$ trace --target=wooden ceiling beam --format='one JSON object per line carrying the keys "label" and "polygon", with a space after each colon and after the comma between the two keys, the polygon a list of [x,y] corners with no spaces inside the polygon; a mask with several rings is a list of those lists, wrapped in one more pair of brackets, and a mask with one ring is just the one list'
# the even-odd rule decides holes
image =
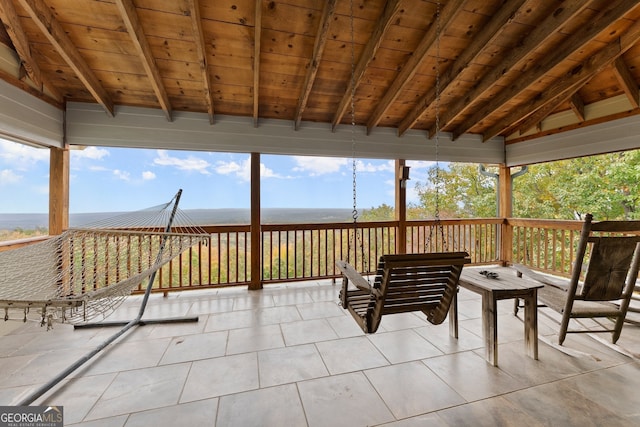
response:
{"label": "wooden ceiling beam", "polygon": [[190,10],[192,29],[196,48],[196,52],[203,83],[203,90],[207,107],[207,111],[209,118],[209,123],[214,125],[214,108],[213,99],[211,91],[211,81],[208,66],[207,56],[200,12],[199,0],[188,0],[188,6]]}
{"label": "wooden ceiling beam", "polygon": [[25,69],[26,73],[38,90],[43,91],[44,85],[41,73],[38,64],[32,59],[27,37],[19,21],[19,17],[12,2],[0,2],[0,18],[19,57],[21,62],[21,66]]}
{"label": "wooden ceiling beam", "polygon": [[628,67],[622,57],[618,57],[613,63],[613,70],[617,78],[629,100],[633,108],[638,108],[640,105],[640,91],[638,85],[630,72]]}
{"label": "wooden ceiling beam", "polygon": [[[478,123],[500,109],[513,99],[520,95],[530,86],[535,83],[552,69],[564,61],[572,54],[582,48],[613,23],[639,5],[637,0],[621,0],[610,5],[591,19],[588,24],[582,27],[563,41],[559,47],[538,62],[535,67],[524,73],[507,88],[499,93],[479,108],[453,131],[454,139],[466,132]],[[490,139],[493,130],[484,136]],[[517,113],[522,110],[518,109]]]}
{"label": "wooden ceiling beam", "polygon": [[262,0],[255,0],[255,18],[254,41],[253,75],[253,119],[254,127],[258,127],[259,113],[259,99],[260,77],[261,42],[262,28]]}
{"label": "wooden ceiling beam", "polygon": [[438,88],[434,86],[420,99],[416,105],[403,120],[398,127],[398,135],[402,135],[415,124],[420,117],[433,105],[439,95],[437,91],[444,92],[464,70],[478,58],[482,53],[483,47],[489,44],[500,35],[505,26],[512,21],[525,0],[510,0],[501,6],[487,25],[480,29],[478,33],[473,35],[472,39],[465,49],[456,59],[453,63],[440,77],[440,84]]}
{"label": "wooden ceiling beam", "polygon": [[17,0],[20,4],[27,12],[39,29],[69,66],[98,103],[101,105],[110,116],[114,116],[114,104],[109,94],[92,71],[64,30],[61,25],[55,18],[50,8],[43,3],[42,0]]}
{"label": "wooden ceiling beam", "polygon": [[385,5],[383,12],[376,25],[356,65],[353,70],[353,74],[350,78],[347,88],[337,108],[332,121],[332,130],[335,130],[336,126],[340,123],[349,106],[350,106],[355,94],[355,90],[360,84],[369,65],[374,58],[387,31],[400,10],[401,0],[388,0]]}
{"label": "wooden ceiling beam", "polygon": [[561,104],[569,99],[592,78],[609,66],[640,40],[640,21],[637,21],[620,37],[587,59],[585,63],[581,64],[556,81],[547,89],[544,97],[540,97],[517,108],[505,118],[487,130],[483,136],[485,141],[500,133],[509,133],[516,129],[524,131],[534,126],[552,113]]}
{"label": "wooden ceiling beam", "polygon": [[[500,62],[491,70],[481,77],[468,93],[449,104],[446,110],[441,113],[440,118],[441,128],[444,128],[475,104],[478,99],[482,99],[484,94],[492,88],[503,76],[509,70],[519,66],[530,53],[543,44],[564,25],[571,19],[585,9],[590,2],[589,0],[583,0],[572,2],[564,2],[555,9],[515,47],[507,51]],[[431,134],[435,131],[431,130]]]}
{"label": "wooden ceiling beam", "polygon": [[37,63],[32,57],[27,36],[20,22],[20,19],[12,2],[9,1],[5,2],[0,2],[0,19],[3,23],[7,33],[21,61],[21,65],[25,70],[27,75],[39,91],[44,94],[45,85],[47,90],[56,102],[63,102],[63,97],[55,86],[46,81]]}
{"label": "wooden ceiling beam", "polygon": [[584,122],[586,118],[585,111],[585,105],[583,100],[577,92],[571,96],[569,102],[572,110],[580,122]]}
{"label": "wooden ceiling beam", "polygon": [[327,0],[325,4],[318,32],[318,36],[316,37],[312,57],[308,65],[304,83],[301,94],[298,99],[298,103],[294,118],[294,129],[297,131],[301,122],[303,113],[308,101],[309,96],[315,80],[320,62],[322,57],[328,36],[329,27],[332,18],[335,13],[337,0]]}
{"label": "wooden ceiling beam", "polygon": [[140,58],[153,90],[164,113],[168,121],[172,121],[172,108],[164,85],[149,44],[139,19],[133,0],[114,0]]}
{"label": "wooden ceiling beam", "polygon": [[373,128],[378,125],[384,114],[390,106],[397,98],[404,87],[413,77],[427,53],[438,39],[438,32],[442,33],[450,23],[462,10],[465,0],[451,0],[445,4],[440,12],[439,23],[436,16],[425,35],[414,50],[412,55],[408,59],[397,76],[386,91],[385,94],[376,106],[367,123],[367,133],[370,133]]}

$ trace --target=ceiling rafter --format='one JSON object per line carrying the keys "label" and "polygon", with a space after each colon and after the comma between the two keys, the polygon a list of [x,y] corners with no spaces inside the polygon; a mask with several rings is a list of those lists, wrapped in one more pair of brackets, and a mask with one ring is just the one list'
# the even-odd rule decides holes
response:
{"label": "ceiling rafter", "polygon": [[569,100],[570,107],[580,122],[584,122],[586,118],[585,111],[585,105],[583,100],[577,91],[571,97]]}
{"label": "ceiling rafter", "polygon": [[13,3],[10,1],[5,2],[0,2],[0,19],[3,23],[6,30],[21,61],[21,65],[24,69],[27,75],[40,92],[44,94],[46,89],[57,102],[62,102],[63,98],[59,91],[53,85],[46,81],[41,72],[40,68],[32,56],[28,41],[28,38],[21,24]]}
{"label": "ceiling rafter", "polygon": [[27,12],[37,26],[72,70],[98,103],[101,105],[110,116],[114,117],[114,104],[110,96],[81,55],[61,25],[55,18],[50,8],[40,0],[17,0],[20,4]]}
{"label": "ceiling rafter", "polygon": [[317,74],[318,69],[324,50],[328,36],[329,27],[332,18],[335,13],[337,0],[327,0],[324,7],[317,38],[316,36],[312,57],[308,65],[307,71],[301,94],[299,99],[294,118],[294,129],[298,130],[305,109]]}
{"label": "ceiling rafter", "polygon": [[262,27],[262,0],[255,0],[255,18],[254,41],[253,75],[253,119],[254,127],[258,127],[259,113],[259,96],[260,74],[261,45]]}
{"label": "ceiling rafter", "polygon": [[172,121],[172,108],[164,85],[149,44],[139,19],[133,0],[114,0],[130,36],[141,60],[149,81],[161,107],[165,114],[167,120]]}
{"label": "ceiling rafter", "polygon": [[427,32],[406,62],[397,76],[389,87],[371,115],[367,123],[367,133],[370,133],[373,128],[377,126],[384,114],[390,106],[397,98],[404,87],[415,74],[419,66],[427,53],[437,40],[438,34],[438,28],[442,33],[447,26],[462,10],[463,5],[466,0],[451,0],[445,4],[440,13],[440,24],[437,23],[438,18],[434,16],[434,19]]}
{"label": "ceiling rafter", "polygon": [[505,129],[509,132],[516,129],[525,130],[540,122],[567,100],[597,74],[610,65],[640,40],[640,21],[633,25],[619,38],[612,42],[595,54],[590,57],[574,71],[566,74],[547,89],[549,96],[529,103],[516,110],[487,131],[483,136],[486,141]]}
{"label": "ceiling rafter", "polygon": [[638,85],[635,81],[622,57],[618,57],[613,63],[613,70],[623,90],[627,96],[633,108],[637,108],[640,107],[640,91]]}
{"label": "ceiling rafter", "polygon": [[208,64],[201,18],[199,4],[199,0],[188,0],[188,6],[190,10],[192,28],[196,47],[196,52],[198,59],[199,66],[203,82],[203,90],[207,107],[207,111],[209,118],[209,123],[214,125],[214,108],[211,90],[211,81],[208,68]]}
{"label": "ceiling rafter", "polygon": [[332,121],[332,129],[335,130],[336,126],[340,123],[343,117],[352,101],[353,95],[355,90],[359,85],[363,78],[368,66],[374,58],[390,25],[400,10],[401,0],[388,0],[385,5],[383,12],[370,36],[357,64],[353,70],[353,75],[350,79],[346,90],[337,108]]}
{"label": "ceiling rafter", "polygon": [[[444,128],[472,106],[489,90],[500,80],[507,70],[518,67],[529,54],[546,41],[561,27],[587,7],[589,0],[583,0],[560,5],[548,14],[546,18],[518,45],[506,52],[501,61],[482,77],[466,95],[452,102],[440,115],[440,128]],[[431,129],[428,133],[433,134],[435,130]]]}
{"label": "ceiling rafter", "polygon": [[482,54],[482,48],[488,44],[498,36],[509,22],[512,21],[525,0],[511,0],[501,6],[491,20],[478,33],[473,35],[472,40],[466,48],[456,59],[450,67],[441,75],[439,88],[433,87],[421,98],[413,109],[408,114],[398,127],[398,135],[402,135],[415,124],[420,117],[433,103],[439,94],[435,92],[438,90],[442,93],[450,85],[454,82],[455,78],[459,75],[473,62]]}
{"label": "ceiling rafter", "polygon": [[[478,109],[462,123],[459,124],[453,132],[454,139],[466,132],[482,120],[499,110],[512,99],[525,91],[530,86],[563,61],[569,56],[583,47],[615,21],[627,13],[638,5],[637,0],[623,0],[611,5],[599,13],[590,21],[590,25],[586,25],[571,35],[561,43],[561,48],[556,49],[551,54],[540,61],[532,69],[525,73],[506,89],[502,91]],[[493,130],[485,134],[485,138],[492,134]]]}

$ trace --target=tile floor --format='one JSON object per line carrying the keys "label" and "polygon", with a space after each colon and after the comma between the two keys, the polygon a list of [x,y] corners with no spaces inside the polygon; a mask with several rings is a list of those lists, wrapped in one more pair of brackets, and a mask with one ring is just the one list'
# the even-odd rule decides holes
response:
{"label": "tile floor", "polygon": [[[462,289],[459,296],[460,339],[449,338],[448,322],[434,327],[417,314],[386,315],[377,334],[364,336],[348,313],[337,306],[338,287],[326,281],[267,286],[264,290],[225,289],[176,293],[167,297],[151,296],[145,318],[199,315],[198,323],[157,324],[135,327],[33,403],[64,406],[65,425],[94,427],[171,426],[462,426],[533,426],[640,425],[640,361],[622,355],[584,335],[570,335],[565,346],[585,352],[585,357],[571,357],[541,342],[538,362],[525,356],[522,321],[511,314],[512,301],[499,302],[499,368],[484,361],[480,297]],[[76,329],[63,323],[48,332],[33,321],[12,320],[0,323],[0,405],[14,405],[116,332],[118,328]],[[640,354],[640,326],[625,325],[619,345]],[[137,313],[141,297],[131,297],[109,318],[132,319]],[[553,322],[540,315],[540,334],[553,339]]]}

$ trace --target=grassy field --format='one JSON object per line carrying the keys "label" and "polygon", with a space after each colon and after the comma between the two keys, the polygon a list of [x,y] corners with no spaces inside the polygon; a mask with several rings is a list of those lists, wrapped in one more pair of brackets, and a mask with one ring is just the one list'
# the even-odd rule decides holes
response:
{"label": "grassy field", "polygon": [[0,241],[8,241],[17,240],[21,239],[48,235],[48,229],[39,227],[35,229],[26,230],[18,228],[11,230],[0,230]]}

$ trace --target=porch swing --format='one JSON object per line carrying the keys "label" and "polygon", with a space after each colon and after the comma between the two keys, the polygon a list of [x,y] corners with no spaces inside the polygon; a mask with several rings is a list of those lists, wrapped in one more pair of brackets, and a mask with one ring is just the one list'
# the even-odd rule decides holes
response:
{"label": "porch swing", "polygon": [[[347,309],[365,333],[376,333],[383,316],[389,314],[412,312],[423,312],[431,324],[441,324],[446,318],[452,304],[456,297],[460,275],[464,264],[470,263],[469,253],[462,252],[438,252],[406,254],[388,254],[380,256],[375,277],[372,284],[368,276],[364,276],[351,264],[349,259],[337,261],[336,265],[342,275],[342,286],[339,298],[342,308]],[[357,248],[357,188],[355,150],[355,106],[353,16],[353,4],[351,8],[352,45],[351,72],[351,114],[353,175],[353,239],[349,237],[348,247],[353,243],[355,256]],[[438,2],[436,12],[437,35],[436,76],[436,132],[435,136],[436,158],[436,166],[438,169],[439,127],[440,76],[439,72],[440,6]],[[436,185],[436,197],[435,226],[442,234],[443,249],[447,249],[442,226],[439,215],[439,191]],[[360,241],[364,271],[367,270],[364,254],[364,243]],[[457,330],[456,319],[450,319],[450,326]],[[428,250],[429,240],[425,244],[425,252]],[[346,254],[348,259],[351,252],[349,247]]]}

